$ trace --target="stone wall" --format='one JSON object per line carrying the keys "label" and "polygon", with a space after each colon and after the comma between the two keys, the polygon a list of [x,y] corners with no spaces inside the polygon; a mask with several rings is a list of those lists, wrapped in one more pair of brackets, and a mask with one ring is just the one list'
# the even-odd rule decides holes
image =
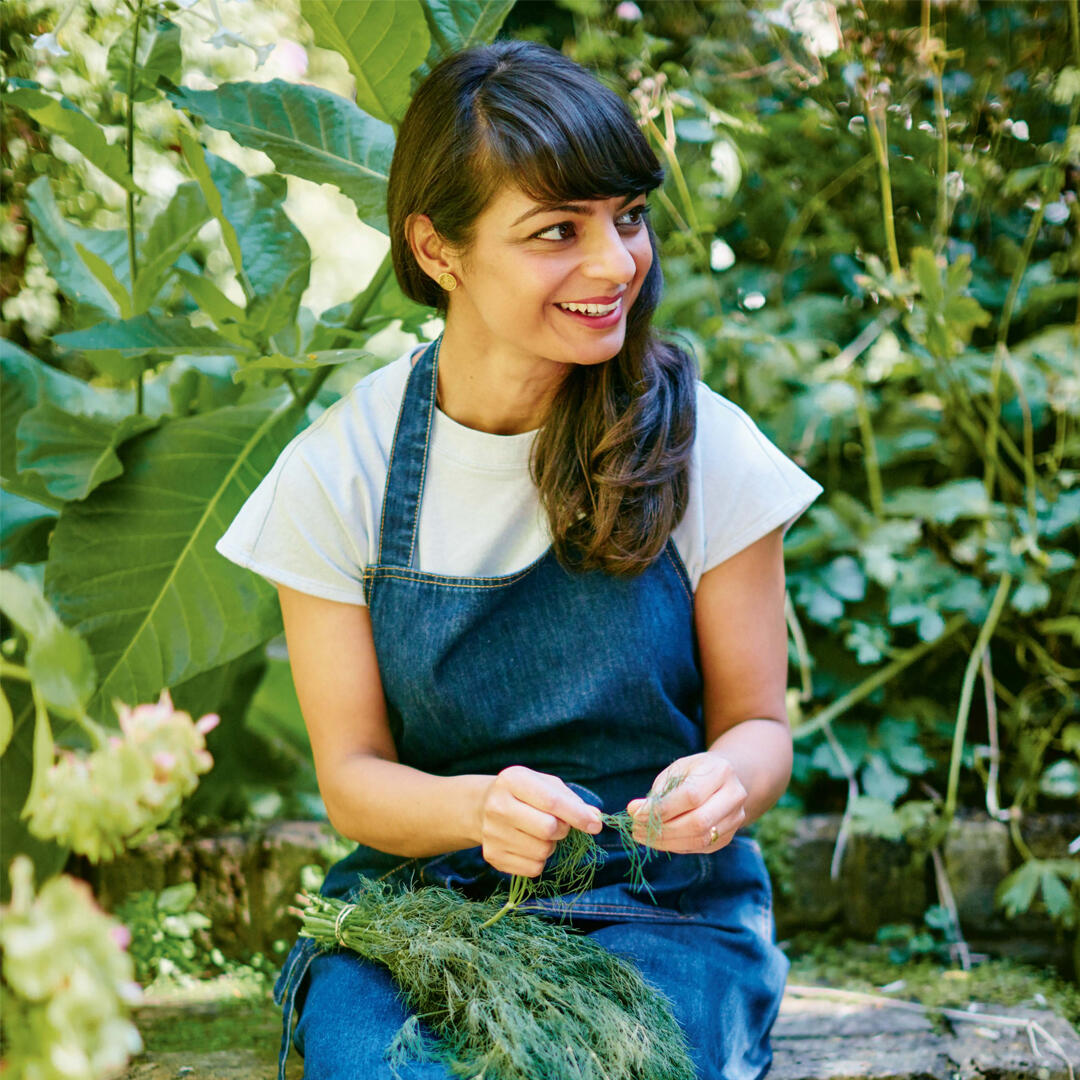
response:
{"label": "stone wall", "polygon": [[[310,864],[326,865],[336,836],[329,826],[311,822],[274,822],[252,832],[219,832],[182,843],[155,837],[117,861],[95,868],[77,868],[93,882],[103,906],[110,909],[130,892],[194,880],[198,888],[197,908],[212,920],[214,942],[228,955],[245,957],[252,951],[269,952],[274,940],[294,938],[298,923],[286,911],[299,887],[301,867]],[[790,872],[774,893],[778,938],[782,940],[799,930],[838,927],[852,937],[871,938],[881,924],[920,922],[927,907],[938,900],[931,860],[919,858],[906,844],[867,836],[850,837],[837,880],[829,874],[839,823],[838,815],[811,815],[798,820],[790,840]],[[965,935],[973,949],[1069,968],[1071,946],[1044,915],[1030,914],[1008,921],[993,903],[999,881],[1019,862],[1005,825],[983,816],[962,818],[945,845],[944,858]],[[1023,835],[1036,857],[1068,857],[1068,844],[1080,831],[1080,813],[1024,818]]]}

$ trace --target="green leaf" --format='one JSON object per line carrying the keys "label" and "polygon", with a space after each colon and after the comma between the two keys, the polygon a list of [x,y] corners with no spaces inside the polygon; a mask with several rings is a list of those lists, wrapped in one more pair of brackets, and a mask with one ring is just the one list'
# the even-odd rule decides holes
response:
{"label": "green leaf", "polygon": [[39,83],[11,77],[9,84],[16,88],[7,91],[4,96],[5,104],[21,109],[52,134],[59,136],[85,156],[90,163],[125,189],[134,192],[140,192],[128,171],[125,147],[120,143],[109,144],[102,128],[65,97],[55,98],[41,89]]}
{"label": "green leaf", "polygon": [[209,316],[219,328],[231,322],[243,323],[246,317],[245,309],[234,303],[205,275],[198,275],[178,267],[177,273],[185,287],[202,312]]}
{"label": "green leaf", "polygon": [[172,421],[132,443],[123,475],[93,491],[85,501],[66,505],[55,528],[45,579],[47,595],[68,624],[84,633],[102,679],[89,711],[104,719],[114,698],[132,702],[155,699],[163,686],[173,686],[261,644],[281,627],[275,590],[256,576],[230,563],[214,550],[214,544],[302,422],[299,409],[284,389],[259,403],[222,408],[206,414]]}
{"label": "green leaf", "polygon": [[904,772],[915,775],[926,773],[934,766],[934,762],[925,752],[919,741],[920,736],[918,724],[912,720],[901,720],[889,717],[880,722],[875,732],[876,740],[886,753],[891,764]]}
{"label": "green leaf", "polygon": [[86,643],[78,633],[58,621],[43,633],[34,637],[28,648],[26,662],[33,684],[50,709],[65,717],[72,718],[83,714],[95,688],[96,675],[94,662]]}
{"label": "green leaf", "polygon": [[315,45],[335,51],[344,57],[356,81],[356,101],[359,107],[375,118],[391,123],[398,121],[407,109],[410,93],[410,74],[425,60],[430,42],[424,12],[419,0],[398,0],[390,4],[376,0],[301,0],[301,14],[313,30]]}
{"label": "green leaf", "polygon": [[857,662],[861,664],[877,663],[884,657],[890,644],[890,636],[886,626],[872,625],[855,621],[844,640],[845,646],[856,653]]}
{"label": "green leaf", "polygon": [[866,587],[866,578],[861,568],[854,558],[844,555],[834,560],[822,570],[821,577],[826,587],[838,597],[847,601],[858,601],[864,599]]}
{"label": "green leaf", "polygon": [[154,219],[143,247],[137,272],[133,314],[139,314],[148,310],[166,280],[173,265],[211,216],[211,212],[199,184],[191,181],[179,185],[167,206]]}
{"label": "green leaf", "polygon": [[900,840],[904,836],[899,819],[892,806],[887,800],[871,796],[861,795],[851,801],[851,824],[853,833],[878,836],[890,840]]}
{"label": "green leaf", "polygon": [[85,498],[98,485],[122,473],[123,467],[115,451],[126,440],[160,422],[144,415],[130,415],[117,422],[112,418],[69,413],[44,400],[20,418],[17,434],[19,447],[17,462],[20,473],[34,472],[41,478],[50,494],[65,501]]}
{"label": "green leaf", "polygon": [[[126,258],[126,235],[124,230],[112,230],[106,233],[74,226],[62,217],[53,197],[48,178],[41,176],[27,187],[26,208],[34,224],[34,237],[50,272],[66,296],[73,301],[94,307],[107,316],[120,316],[120,305],[78,254],[77,242],[93,251],[116,270],[116,258],[107,258],[102,249],[106,247]],[[92,237],[95,232],[98,243],[94,244]]]}
{"label": "green leaf", "polygon": [[6,570],[0,570],[0,611],[25,634],[30,641],[50,630],[60,621],[38,589],[19,574]]}
{"label": "green leaf", "polygon": [[[50,494],[42,479],[34,474],[19,474],[17,470],[17,432],[22,416],[40,403],[47,401],[68,412],[81,415],[106,416],[119,420],[133,410],[134,394],[130,391],[93,387],[81,380],[49,366],[10,342],[0,338],[0,374],[3,378],[4,392],[0,397],[0,480],[6,490],[57,510],[63,502]],[[168,393],[157,390],[155,384],[148,381],[146,397],[147,414],[154,414],[154,407],[161,398],[165,407],[157,411],[167,411]]]}
{"label": "green leaf", "polygon": [[232,82],[207,92],[178,87],[169,93],[172,102],[213,126],[229,132],[240,144],[264,151],[282,173],[297,175],[314,182],[334,184],[356,204],[361,220],[385,233],[388,229],[385,210],[388,175],[394,144],[393,128],[371,117],[344,98],[317,87],[273,80],[263,83]]}
{"label": "green leaf", "polygon": [[904,319],[905,325],[914,338],[940,359],[948,359],[959,354],[970,340],[974,328],[987,325],[991,317],[973,297],[965,295],[972,275],[968,267],[971,259],[966,255],[960,256],[953,264],[940,267],[933,252],[924,248],[916,248],[912,254],[913,275],[919,286],[920,295],[914,302],[913,310]]}
{"label": "green leaf", "polygon": [[114,352],[128,359],[143,357],[150,353],[171,355],[199,353],[215,355],[243,353],[247,350],[210,328],[193,326],[186,317],[166,317],[145,313],[128,320],[106,320],[84,330],[72,331],[56,335],[54,340],[57,345],[87,353],[102,351]]}
{"label": "green leaf", "polygon": [[263,370],[291,370],[312,371],[324,366],[335,365],[362,359],[374,360],[374,355],[364,349],[339,349],[335,350],[324,350],[307,354],[301,359],[287,357],[279,353],[272,354],[247,362],[234,374],[237,380],[244,380]]}
{"label": "green leaf", "polygon": [[1070,799],[1080,795],[1080,766],[1074,761],[1066,759],[1061,759],[1050,766],[1045,770],[1039,780],[1038,787],[1040,792],[1053,798]]}
{"label": "green leaf", "polygon": [[[12,571],[0,570],[0,609],[26,636],[29,643],[26,662],[33,684],[48,706],[64,716],[81,715],[94,689],[95,675],[93,661],[86,643],[77,632],[64,625],[36,586]],[[51,764],[51,735],[49,741],[49,764]],[[40,748],[35,743],[35,759]]]}
{"label": "green leaf", "polygon": [[899,775],[892,769],[884,756],[876,752],[871,752],[860,774],[861,785],[866,795],[892,805],[907,791],[909,781],[904,777]]}
{"label": "green leaf", "polygon": [[[36,881],[42,882],[62,870],[69,852],[53,843],[40,840],[28,831],[20,816],[30,789],[33,771],[33,747],[35,734],[34,709],[28,684],[12,680],[4,685],[12,709],[14,734],[7,749],[0,758],[0,849],[6,856],[0,860],[0,883],[4,901],[11,895],[7,875],[11,853],[25,853],[34,861]],[[48,749],[51,757],[51,747],[43,745],[42,749]]]}
{"label": "green leaf", "polygon": [[423,0],[424,14],[428,24],[432,43],[427,62],[430,67],[450,55],[474,45],[487,43],[493,40],[513,6],[514,0]]}
{"label": "green leaf", "polygon": [[218,220],[225,246],[241,284],[245,285],[241,250],[235,228],[225,213],[221,197],[213,181],[203,147],[182,125],[179,130],[179,137],[183,156],[201,190],[212,215]]}
{"label": "green leaf", "polygon": [[0,567],[9,568],[18,563],[36,563],[45,561],[48,552],[47,543],[57,515],[56,510],[0,488]]}
{"label": "green leaf", "polygon": [[110,294],[117,306],[122,317],[127,318],[133,314],[131,296],[119,281],[113,269],[105,260],[81,243],[76,241],[74,246],[79,257]]}
{"label": "green leaf", "polygon": [[166,914],[179,915],[183,914],[194,900],[197,892],[197,886],[192,882],[184,882],[164,888],[157,897],[155,906],[160,911]]}
{"label": "green leaf", "polygon": [[0,756],[6,751],[11,741],[14,728],[13,714],[9,701],[0,686]]}
{"label": "green leaf", "polygon": [[1050,916],[1055,919],[1061,919],[1066,918],[1067,924],[1071,926],[1075,920],[1075,907],[1069,890],[1058,875],[1049,867],[1044,867],[1040,880],[1042,898]]}
{"label": "green leaf", "polygon": [[[137,50],[135,54],[133,100],[137,102],[147,101],[157,95],[156,82],[162,75],[171,82],[177,82],[181,76],[183,61],[181,46],[181,34],[179,26],[164,18],[159,18],[150,12],[145,12],[141,17]],[[107,66],[108,74],[114,81],[115,89],[126,95],[132,78],[131,64],[135,24],[134,20],[113,44],[108,53]]]}
{"label": "green leaf", "polygon": [[1045,582],[1031,579],[1021,582],[1010,597],[1010,606],[1022,614],[1027,614],[1044,608],[1049,604],[1051,597],[1051,590]]}
{"label": "green leaf", "polygon": [[1029,909],[1039,887],[1042,872],[1037,861],[1029,860],[1006,877],[999,885],[995,894],[995,900],[998,906],[1003,907],[1008,917],[1013,918]]}
{"label": "green leaf", "polygon": [[247,177],[242,171],[224,159],[208,153],[205,157],[214,184],[220,194],[224,213],[235,229],[239,242],[243,276],[247,286],[245,292],[250,296],[246,317],[249,327],[267,335],[295,320],[301,296],[308,283],[311,257],[308,244],[283,209],[283,197],[260,179]]}
{"label": "green leaf", "polygon": [[949,481],[934,488],[911,487],[898,489],[886,498],[885,506],[888,513],[903,517],[917,517],[948,525],[961,518],[983,519],[998,516],[1001,508],[989,501],[982,481],[972,478],[966,478]]}

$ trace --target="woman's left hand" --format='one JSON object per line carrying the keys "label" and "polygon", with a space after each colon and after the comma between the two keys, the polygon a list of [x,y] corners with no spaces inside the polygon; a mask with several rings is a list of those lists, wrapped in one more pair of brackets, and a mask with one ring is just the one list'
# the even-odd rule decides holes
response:
{"label": "woman's left hand", "polygon": [[682,777],[681,782],[653,804],[661,820],[660,835],[648,840],[647,833],[650,807],[647,799],[635,799],[628,804],[627,810],[635,818],[634,839],[659,850],[677,853],[700,853],[717,851],[727,845],[746,818],[745,804],[747,793],[731,762],[716,752],[706,751],[678,759],[662,771],[653,782],[650,792],[659,794],[669,786],[675,777]]}

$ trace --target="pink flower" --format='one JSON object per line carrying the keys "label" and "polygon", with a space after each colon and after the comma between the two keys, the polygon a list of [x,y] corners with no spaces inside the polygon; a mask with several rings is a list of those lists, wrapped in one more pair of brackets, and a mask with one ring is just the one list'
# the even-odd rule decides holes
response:
{"label": "pink flower", "polygon": [[195,723],[196,730],[204,736],[216,727],[220,722],[220,717],[216,714],[206,714],[197,721]]}
{"label": "pink flower", "polygon": [[132,936],[130,930],[124,924],[116,924],[110,928],[110,936],[116,946],[121,949],[127,949],[131,941]]}
{"label": "pink flower", "polygon": [[168,773],[176,763],[176,758],[174,754],[164,751],[160,751],[152,756],[152,760],[157,772],[158,776],[162,777],[167,776]]}
{"label": "pink flower", "polygon": [[615,11],[616,17],[624,21],[640,21],[642,18],[642,12],[636,3],[631,0],[624,0],[624,2],[619,3]]}

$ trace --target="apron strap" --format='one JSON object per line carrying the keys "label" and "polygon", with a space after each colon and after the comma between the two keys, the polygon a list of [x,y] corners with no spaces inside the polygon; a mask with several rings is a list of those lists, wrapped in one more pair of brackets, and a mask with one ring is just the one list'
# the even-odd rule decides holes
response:
{"label": "apron strap", "polygon": [[376,566],[413,567],[416,551],[419,514],[426,471],[427,455],[434,415],[437,381],[437,361],[442,338],[441,334],[421,355],[411,370],[399,412],[391,450],[381,512],[379,548]]}

